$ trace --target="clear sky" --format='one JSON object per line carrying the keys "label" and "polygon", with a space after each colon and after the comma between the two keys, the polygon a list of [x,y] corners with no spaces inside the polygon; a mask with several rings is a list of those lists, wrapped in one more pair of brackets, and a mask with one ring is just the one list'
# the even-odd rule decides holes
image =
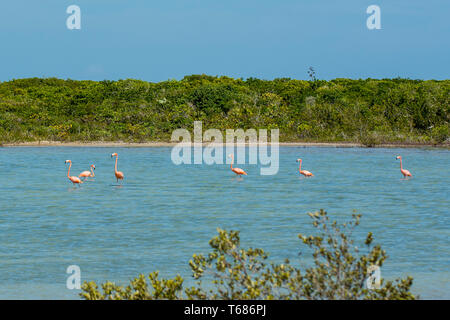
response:
{"label": "clear sky", "polygon": [[[308,66],[314,66],[320,79],[347,78],[387,78],[400,77],[416,79],[448,79],[450,72],[450,1],[444,0],[184,0],[3,0],[0,5],[0,81],[28,77],[51,77],[94,80],[135,78],[154,82],[170,79],[178,79],[190,74],[226,75],[237,78],[256,77],[266,79],[281,77],[306,79]],[[81,30],[70,30],[66,28],[67,7],[74,4],[81,8]],[[377,4],[381,9],[381,30],[369,30],[366,25],[368,5]]]}

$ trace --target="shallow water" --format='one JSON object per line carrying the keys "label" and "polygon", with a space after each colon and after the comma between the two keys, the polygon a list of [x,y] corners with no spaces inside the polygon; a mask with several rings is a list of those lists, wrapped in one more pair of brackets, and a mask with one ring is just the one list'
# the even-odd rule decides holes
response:
{"label": "shallow water", "polygon": [[[240,230],[243,246],[263,247],[274,261],[289,258],[295,262],[308,263],[307,254],[298,255],[303,246],[297,238],[298,233],[310,234],[314,231],[307,213],[322,208],[339,221],[349,220],[354,209],[363,214],[362,223],[355,235],[362,241],[368,231],[374,232],[375,242],[381,244],[390,256],[381,270],[382,276],[389,279],[411,275],[415,279],[413,291],[422,298],[450,298],[450,263],[449,240],[450,232],[449,195],[450,151],[441,149],[392,149],[280,147],[280,170],[276,176],[261,176],[257,165],[238,165],[250,174],[242,179],[236,179],[227,165],[173,165],[170,159],[171,148],[16,147],[0,149],[0,299],[62,298],[77,299],[79,291],[66,289],[66,268],[70,265],[80,265],[82,280],[114,280],[124,285],[132,276],[157,270],[164,276],[182,275],[189,278],[188,261],[193,253],[208,253],[208,240],[216,234],[216,227]],[[96,164],[95,179],[75,189],[67,178],[66,158],[73,161],[71,176],[88,169],[91,162]],[[119,152],[119,168],[126,176],[122,186],[117,185],[113,172],[114,162],[110,156],[112,152]],[[415,177],[410,180],[403,180],[395,157],[398,153],[403,156],[404,165]],[[303,168],[316,174],[309,180],[298,176],[296,160],[303,157]]]}

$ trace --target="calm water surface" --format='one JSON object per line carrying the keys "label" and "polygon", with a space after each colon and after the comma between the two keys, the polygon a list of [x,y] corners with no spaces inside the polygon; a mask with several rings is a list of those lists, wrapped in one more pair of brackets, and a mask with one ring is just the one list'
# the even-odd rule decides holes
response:
{"label": "calm water surface", "polygon": [[[363,214],[362,224],[355,235],[362,240],[368,230],[374,233],[376,243],[380,243],[390,256],[381,271],[383,277],[390,279],[410,275],[416,279],[412,290],[423,298],[450,298],[449,206],[450,202],[450,151],[439,149],[381,149],[280,147],[280,172],[273,176],[261,176],[257,165],[238,165],[250,174],[238,180],[226,165],[173,165],[170,159],[171,148],[121,148],[17,147],[0,149],[0,298],[39,299],[65,298],[77,299],[79,291],[66,289],[66,267],[73,264],[80,266],[83,280],[114,280],[122,284],[138,274],[158,270],[164,276],[182,275],[189,278],[188,261],[193,253],[208,253],[208,240],[216,234],[216,227],[240,230],[243,245],[264,248],[276,262],[285,258],[305,264],[309,262],[306,254],[298,255],[304,248],[297,238],[298,233],[309,234],[313,232],[310,219],[305,213],[324,208],[335,218],[342,222],[350,219],[353,209]],[[77,175],[94,163],[97,167],[95,179],[75,189],[67,178],[66,158],[73,161],[71,174]],[[113,174],[114,160],[109,157],[112,152],[119,152],[119,168],[126,176],[122,187],[117,185]],[[403,156],[404,167],[411,171],[414,178],[407,181],[403,180],[395,157],[398,153]],[[299,178],[295,160],[303,157],[303,168],[316,174],[312,179]]]}

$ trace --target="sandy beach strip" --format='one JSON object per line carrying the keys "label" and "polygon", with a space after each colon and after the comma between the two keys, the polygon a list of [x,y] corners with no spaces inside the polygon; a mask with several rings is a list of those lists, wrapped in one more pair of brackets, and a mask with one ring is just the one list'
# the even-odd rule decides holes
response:
{"label": "sandy beach strip", "polygon": [[[82,142],[71,142],[49,141],[35,141],[33,142],[5,143],[0,145],[2,147],[52,147],[56,146],[61,147],[173,147],[180,144],[179,142],[132,142],[114,141],[108,142],[104,141]],[[360,143],[346,142],[338,142],[334,143],[322,142],[279,142],[278,146],[307,147],[327,147],[344,148],[367,147]],[[388,144],[379,144],[372,146],[376,148],[408,148],[427,147],[450,148],[450,144],[435,145],[431,144],[397,143],[390,143]],[[219,143],[203,142],[201,146],[226,146],[226,143]],[[249,143],[235,143],[234,146],[249,146]],[[267,145],[271,145],[270,141]],[[190,146],[194,146],[193,142]]]}

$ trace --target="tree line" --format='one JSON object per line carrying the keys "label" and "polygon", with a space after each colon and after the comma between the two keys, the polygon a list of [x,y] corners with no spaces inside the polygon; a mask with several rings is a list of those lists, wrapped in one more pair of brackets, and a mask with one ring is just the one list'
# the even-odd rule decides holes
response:
{"label": "tree line", "polygon": [[180,80],[171,80],[155,83],[130,79],[115,81],[80,81],[51,78],[37,78],[19,79],[0,83],[0,143],[8,143],[34,141],[122,141],[126,142],[169,141],[173,130],[180,128],[192,130],[194,121],[203,121],[203,130],[211,128],[222,130],[229,128],[280,129],[280,141],[291,142],[358,142],[369,146],[381,143],[409,143],[440,144],[449,142],[450,98],[450,80],[370,79],[361,80],[337,79],[328,81],[313,79],[308,81],[285,78],[266,80],[251,78],[245,80],[204,75],[189,75]]}

